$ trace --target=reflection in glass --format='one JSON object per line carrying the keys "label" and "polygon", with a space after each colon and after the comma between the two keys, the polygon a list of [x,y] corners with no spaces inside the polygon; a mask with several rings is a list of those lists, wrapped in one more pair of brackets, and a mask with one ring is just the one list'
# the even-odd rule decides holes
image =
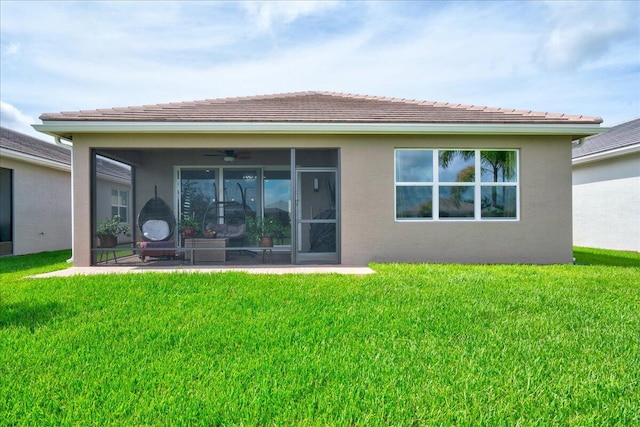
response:
{"label": "reflection in glass", "polygon": [[283,229],[282,235],[274,236],[278,244],[291,244],[291,186],[290,171],[264,171],[264,217],[274,219]]}
{"label": "reflection in glass", "polygon": [[516,182],[517,178],[517,152],[512,150],[510,151],[495,151],[481,150],[481,182]]}
{"label": "reflection in glass", "polygon": [[440,186],[439,211],[440,218],[446,217],[461,218],[474,217],[474,187],[470,186]]}
{"label": "reflection in glass", "polygon": [[432,186],[398,186],[396,189],[396,218],[432,218]]}
{"label": "reflection in glass", "polygon": [[257,182],[258,172],[254,169],[239,169],[232,168],[223,170],[224,184],[223,188],[224,196],[223,200],[227,202],[234,201],[247,206],[247,214],[259,212],[258,207],[260,206],[259,193],[257,187]]}
{"label": "reflection in glass", "polygon": [[475,151],[453,150],[440,150],[438,156],[439,165],[438,174],[438,178],[440,182],[473,182],[475,179]]}
{"label": "reflection in glass", "polygon": [[481,189],[481,214],[483,218],[491,217],[510,218],[516,218],[517,195],[516,186],[483,186]]}
{"label": "reflection in glass", "polygon": [[396,150],[396,182],[433,182],[433,150]]}
{"label": "reflection in glass", "polygon": [[198,222],[202,221],[209,204],[216,201],[217,191],[215,174],[214,170],[204,169],[181,169],[181,199],[180,203],[181,217],[188,216],[194,219]]}

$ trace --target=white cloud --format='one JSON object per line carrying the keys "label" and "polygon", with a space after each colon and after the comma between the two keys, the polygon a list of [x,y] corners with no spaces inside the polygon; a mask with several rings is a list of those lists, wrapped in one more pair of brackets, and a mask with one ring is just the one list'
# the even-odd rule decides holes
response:
{"label": "white cloud", "polygon": [[613,48],[636,35],[636,49],[639,29],[638,19],[640,8],[640,3],[627,1],[621,2],[555,2],[548,2],[549,14],[549,21],[546,28],[547,32],[535,54],[538,62],[548,69],[553,70],[575,70],[583,65],[601,58],[607,54]]}
{"label": "white cloud", "polygon": [[32,136],[39,139],[51,141],[52,138],[41,133],[32,128],[31,124],[37,123],[34,119],[22,113],[19,109],[12,105],[3,101],[0,101],[0,125],[3,127]]}
{"label": "white cloud", "polygon": [[259,30],[270,30],[273,25],[290,24],[299,18],[323,12],[334,7],[341,2],[338,1],[266,1],[262,2],[243,2],[246,11],[256,23]]}
{"label": "white cloud", "polygon": [[[208,98],[306,90],[324,90],[605,116],[617,121],[639,115],[637,94],[640,85],[629,70],[637,70],[640,62],[629,23],[640,15],[624,4],[600,15],[614,17],[626,10],[632,18],[604,19],[599,29],[585,9],[573,14],[574,3],[506,2],[393,2],[140,2],[42,2],[28,12],[24,2],[8,2],[1,17],[3,52],[14,42],[19,48],[19,55],[2,55],[2,98],[34,118],[44,112],[100,108]],[[567,40],[570,50],[555,40]],[[582,21],[592,26],[593,38]],[[74,22],[73,29],[58,22]],[[603,10],[608,3],[595,3]]]}
{"label": "white cloud", "polygon": [[9,42],[6,47],[3,48],[3,55],[13,55],[17,54],[20,50],[21,45],[19,44],[21,43],[13,42]]}

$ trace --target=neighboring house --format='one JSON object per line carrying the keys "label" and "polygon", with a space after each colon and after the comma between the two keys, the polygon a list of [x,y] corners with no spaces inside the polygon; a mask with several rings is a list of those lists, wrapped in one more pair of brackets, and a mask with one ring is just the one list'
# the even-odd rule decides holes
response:
{"label": "neighboring house", "polygon": [[[302,92],[276,95],[219,99],[146,106],[43,114],[37,130],[73,143],[74,195],[74,257],[77,266],[95,265],[93,235],[98,218],[94,208],[99,196],[92,190],[95,179],[91,161],[99,154],[131,165],[134,197],[132,202],[136,215],[157,186],[158,196],[173,207],[175,216],[204,211],[215,203],[243,200],[253,213],[266,216],[270,210],[291,221],[291,238],[282,245],[290,249],[290,263],[335,263],[362,265],[371,262],[550,263],[572,263],[571,142],[600,132],[601,118],[323,92]],[[135,240],[142,240],[136,228]]]}
{"label": "neighboring house", "polygon": [[5,255],[17,255],[72,248],[71,228],[71,197],[70,150],[3,127],[0,130],[0,170],[1,176],[0,201],[0,254]]}
{"label": "neighboring house", "polygon": [[[19,255],[72,248],[71,154],[69,149],[2,127],[0,133],[0,253],[4,255]],[[98,158],[97,187],[101,194],[111,194],[111,191],[122,191],[118,195],[130,197],[130,173],[127,167]],[[112,205],[98,206],[98,213],[111,217]],[[115,206],[120,208],[120,203]]]}
{"label": "neighboring house", "polygon": [[640,118],[613,127],[605,133],[587,138],[582,146],[573,150],[572,154],[573,174],[573,212],[574,244],[578,246],[621,250],[640,251]]}

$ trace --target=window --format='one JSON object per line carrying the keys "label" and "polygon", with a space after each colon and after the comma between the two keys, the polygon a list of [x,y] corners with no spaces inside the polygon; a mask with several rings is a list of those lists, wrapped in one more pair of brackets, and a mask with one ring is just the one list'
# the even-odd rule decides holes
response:
{"label": "window", "polygon": [[13,235],[13,169],[0,168],[0,256],[5,255],[9,255],[13,253]]}
{"label": "window", "polygon": [[468,150],[436,149],[395,149],[395,176],[396,220],[465,220],[518,219],[518,150],[486,150],[482,149]]}
{"label": "window", "polygon": [[121,222],[128,222],[128,191],[126,191],[115,189],[111,189],[111,216],[113,217],[119,214]]}

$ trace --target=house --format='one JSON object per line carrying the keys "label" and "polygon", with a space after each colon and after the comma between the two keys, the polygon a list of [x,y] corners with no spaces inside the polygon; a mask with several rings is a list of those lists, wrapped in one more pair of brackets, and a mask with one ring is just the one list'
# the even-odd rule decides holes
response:
{"label": "house", "polygon": [[[129,164],[132,170],[132,208],[138,216],[145,201],[154,197],[154,192],[171,207],[176,218],[192,217],[204,225],[225,223],[226,204],[239,204],[254,217],[266,217],[273,208],[290,228],[275,251],[285,255],[284,263],[331,263],[362,265],[372,262],[568,263],[572,261],[571,178],[571,142],[600,132],[601,118],[326,92],[298,92],[272,95],[217,99],[144,106],[42,114],[36,129],[73,144],[74,226],[74,258],[78,267],[97,264],[94,234],[97,219],[95,209],[99,197],[93,189],[95,157],[102,156]],[[177,248],[190,247],[178,232],[170,238]],[[140,224],[136,224],[134,240],[143,241]],[[246,240],[234,243],[239,252],[248,249]]]}
{"label": "house", "polygon": [[[71,157],[70,149],[57,145],[2,127],[0,131],[0,255],[19,255],[72,248]],[[110,196],[112,191],[119,191],[118,196],[129,197],[130,187],[130,173],[128,168],[98,157],[97,162],[97,187],[105,197],[101,197],[101,201],[97,211],[101,218],[113,216]]]}
{"label": "house", "polygon": [[587,138],[582,146],[574,149],[572,153],[573,179],[573,212],[574,244],[578,246],[633,251],[640,251],[640,118],[614,126],[605,133]]}
{"label": "house", "polygon": [[70,150],[2,127],[0,133],[0,253],[4,255],[18,255],[71,248],[71,233]]}

